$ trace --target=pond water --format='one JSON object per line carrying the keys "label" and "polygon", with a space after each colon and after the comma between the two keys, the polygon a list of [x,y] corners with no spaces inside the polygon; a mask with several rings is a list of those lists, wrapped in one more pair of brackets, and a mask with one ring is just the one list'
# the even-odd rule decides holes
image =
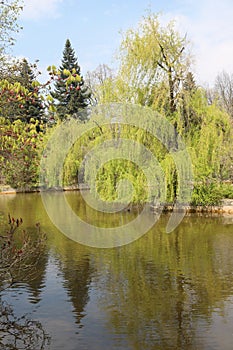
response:
{"label": "pond water", "polygon": [[[11,288],[2,293],[2,299],[11,305],[17,315],[28,314],[34,319],[39,321],[51,338],[49,349],[84,350],[126,349],[139,350],[149,349],[168,350],[192,349],[205,350],[232,350],[233,338],[233,217],[209,217],[193,215],[186,216],[178,227],[170,234],[166,233],[166,225],[170,216],[163,214],[150,231],[132,243],[124,246],[108,249],[98,249],[85,246],[71,240],[63,234],[52,224],[45,211],[40,194],[0,195],[0,209],[1,221],[9,213],[24,220],[24,228],[31,229],[38,220],[47,235],[47,246],[41,257],[34,280],[26,279],[18,282]],[[84,219],[92,218],[101,225],[117,225],[122,221],[131,220],[135,213],[124,212],[105,216],[101,213],[95,213],[83,203],[79,192],[68,192],[66,197],[72,208]]]}

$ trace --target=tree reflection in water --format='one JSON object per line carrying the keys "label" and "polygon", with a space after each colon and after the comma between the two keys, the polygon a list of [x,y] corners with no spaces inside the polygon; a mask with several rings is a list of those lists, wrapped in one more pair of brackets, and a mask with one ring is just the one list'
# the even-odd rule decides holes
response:
{"label": "tree reflection in water", "polygon": [[[107,291],[103,294],[101,304],[102,308],[108,315],[107,327],[113,332],[123,339],[122,335],[127,335],[131,349],[158,349],[164,350],[177,349],[204,349],[203,339],[200,335],[200,323],[202,327],[202,331],[207,330],[212,320],[212,315],[218,307],[224,315],[224,308],[223,301],[233,293],[233,276],[230,272],[233,268],[232,249],[233,243],[232,232],[232,226],[223,226],[221,218],[186,218],[176,231],[169,235],[165,233],[167,217],[163,216],[159,224],[149,233],[131,245],[112,250],[110,255],[111,263],[109,265],[109,254],[105,253],[98,264],[99,274],[101,274],[102,266],[108,264],[109,268],[107,277],[101,281],[105,284],[100,288]],[[216,261],[220,256],[225,256],[224,260],[229,263],[222,268],[216,270]],[[224,234],[221,244],[217,243],[218,251],[215,243],[219,236],[214,233],[220,232]]]}
{"label": "tree reflection in water", "polygon": [[[227,315],[225,305],[232,307],[233,285],[233,251],[232,220],[219,217],[206,217],[193,215],[184,218],[180,226],[170,234],[165,233],[168,216],[163,214],[159,221],[150,232],[131,244],[113,249],[91,249],[72,241],[54,229],[43,210],[39,196],[18,196],[9,204],[10,210],[23,198],[20,208],[31,208],[30,219],[37,213],[41,213],[44,231],[48,232],[47,249],[38,268],[38,279],[25,282],[34,299],[39,305],[42,318],[52,335],[51,350],[67,345],[67,349],[75,349],[78,341],[82,344],[80,349],[95,349],[176,350],[185,350],[221,348],[217,345],[223,342],[228,345],[223,349],[231,349],[232,334],[229,332],[231,316]],[[102,226],[118,226],[124,216],[130,217],[131,213],[127,213],[104,217],[103,213],[95,213],[83,204],[78,193],[69,193],[68,201],[74,211],[79,211],[81,217]],[[216,315],[220,318],[218,333],[216,336]],[[47,290],[51,285],[53,290]],[[40,288],[43,292],[40,296]]]}

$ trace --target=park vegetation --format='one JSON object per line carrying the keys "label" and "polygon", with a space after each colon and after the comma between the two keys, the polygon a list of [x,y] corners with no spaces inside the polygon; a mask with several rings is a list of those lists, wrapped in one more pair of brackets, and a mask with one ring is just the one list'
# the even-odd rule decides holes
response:
{"label": "park vegetation", "polygon": [[[62,166],[63,172],[62,183],[55,183],[56,177],[53,169],[47,169],[47,187],[75,187],[91,178],[99,164],[92,163],[88,168],[83,161],[88,153],[105,142],[126,139],[136,142],[142,145],[156,156],[166,177],[165,200],[174,203],[179,193],[179,182],[176,165],[168,150],[154,137],[148,132],[135,126],[116,123],[101,125],[91,117],[90,110],[96,106],[107,105],[114,103],[136,105],[158,113],[173,126],[176,134],[181,136],[191,157],[193,169],[193,191],[191,200],[194,205],[208,205],[217,204],[223,198],[233,198],[233,154],[232,150],[233,132],[233,73],[223,72],[217,76],[215,86],[210,90],[197,85],[192,70],[192,59],[187,38],[176,31],[174,21],[162,26],[158,15],[149,13],[140,23],[136,29],[129,29],[125,34],[119,49],[119,67],[116,73],[105,64],[101,65],[93,72],[88,72],[84,79],[74,50],[69,39],[66,40],[60,67],[48,66],[48,80],[40,84],[37,62],[28,62],[25,58],[20,60],[9,55],[9,47],[15,43],[15,35],[21,28],[17,23],[18,17],[23,8],[23,2],[19,0],[1,0],[0,6],[0,189],[9,186],[22,191],[40,189],[40,177],[41,165],[46,155],[44,151],[48,142],[59,126],[64,130],[57,146],[61,148],[67,139],[72,138],[72,130],[68,128],[72,120],[78,128],[85,130],[84,125],[92,125],[71,147]],[[40,224],[36,225],[37,231],[28,233],[21,229],[24,219],[12,217],[9,213],[7,225],[0,219],[0,320],[1,326],[0,347],[6,349],[25,348],[44,349],[50,339],[39,322],[31,320],[25,315],[19,317],[14,314],[13,308],[2,299],[2,293],[19,281],[33,278],[37,272],[37,264],[46,246],[46,236],[40,232]],[[102,199],[109,201],[115,201],[117,197],[116,189],[119,182],[126,179],[132,183],[134,189],[132,203],[143,203],[147,201],[146,177],[143,169],[127,159],[114,158],[114,154],[112,159],[104,164],[97,172],[96,187]],[[145,167],[151,167],[148,161]]]}
{"label": "park vegetation", "polygon": [[[156,155],[166,177],[166,202],[175,202],[179,189],[177,171],[174,161],[163,145],[149,133],[132,126],[106,125],[102,127],[92,119],[90,111],[96,106],[114,103],[132,104],[149,109],[167,119],[174,128],[176,134],[181,136],[191,157],[193,172],[193,182],[192,205],[208,205],[217,204],[223,198],[233,198],[232,182],[233,178],[233,154],[232,150],[233,132],[233,77],[232,73],[222,72],[216,78],[216,85],[210,90],[196,84],[192,68],[193,57],[189,50],[189,42],[186,36],[178,32],[173,21],[163,26],[157,14],[148,13],[139,24],[137,28],[129,29],[123,36],[118,55],[118,71],[114,72],[105,63],[92,72],[88,72],[84,80],[74,50],[69,39],[66,40],[60,67],[48,66],[48,80],[43,84],[39,82],[40,73],[36,63],[29,63],[26,59],[17,60],[6,55],[9,42],[15,42],[11,35],[18,30],[17,17],[21,9],[20,1],[4,1],[0,4],[2,20],[7,24],[1,28],[0,77],[0,156],[1,166],[0,171],[1,183],[22,190],[36,189],[40,187],[39,176],[41,159],[46,156],[43,152],[50,137],[57,128],[64,124],[64,129],[68,121],[73,120],[82,128],[83,124],[92,123],[93,127],[73,144],[64,162],[62,187],[69,186],[76,186],[90,178],[90,174],[94,169],[80,168],[87,153],[104,142],[118,138],[133,140],[143,145]],[[102,166],[96,179],[98,192],[107,201],[115,200],[117,184],[122,179],[129,179],[135,188],[132,202],[141,204],[147,200],[145,188],[145,174],[134,163],[123,159],[113,159]],[[48,178],[48,182],[54,185],[54,179]],[[69,138],[69,129],[65,135]]]}

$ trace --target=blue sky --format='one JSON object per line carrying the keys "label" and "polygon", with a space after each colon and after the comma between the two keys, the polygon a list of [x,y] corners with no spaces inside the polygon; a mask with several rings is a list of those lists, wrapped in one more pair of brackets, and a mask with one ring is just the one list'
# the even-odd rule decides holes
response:
{"label": "blue sky", "polygon": [[120,32],[132,27],[136,27],[142,16],[146,14],[146,9],[150,8],[154,12],[163,12],[162,21],[176,19],[177,27],[181,34],[187,33],[188,38],[192,42],[191,49],[195,59],[194,69],[197,81],[202,84],[213,84],[214,79],[219,72],[225,70],[229,73],[233,73],[233,0],[152,0],[148,1],[128,0],[81,0],[24,0],[25,7],[20,19],[23,29],[17,37],[17,42],[12,52],[14,56],[25,57],[31,62],[39,58],[39,67],[44,71],[47,66],[52,64],[59,65],[61,61],[65,40],[69,38],[76,53],[83,76],[88,71],[94,70],[100,63],[105,63],[112,67],[116,65],[114,56],[120,43],[122,36]]}

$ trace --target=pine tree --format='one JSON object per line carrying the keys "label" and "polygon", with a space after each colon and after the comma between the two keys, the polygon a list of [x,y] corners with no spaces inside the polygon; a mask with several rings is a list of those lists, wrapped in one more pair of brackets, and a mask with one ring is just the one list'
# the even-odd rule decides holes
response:
{"label": "pine tree", "polygon": [[[57,101],[57,112],[60,119],[63,120],[68,116],[74,117],[83,121],[87,119],[87,107],[89,103],[91,95],[89,88],[85,86],[83,78],[80,73],[80,67],[76,56],[69,39],[67,39],[65,45],[61,66],[59,68],[60,74],[60,78],[55,84],[55,89],[52,95]],[[70,84],[68,89],[66,85],[66,80],[68,77],[68,75],[64,73],[64,69],[70,72],[76,71],[74,72],[81,77],[81,81],[75,81]]]}
{"label": "pine tree", "polygon": [[[42,118],[44,114],[44,109],[42,101],[40,97],[35,95],[33,99],[31,99],[25,103],[23,110],[21,110],[20,115],[25,118],[27,122],[29,122],[31,118],[38,120],[42,119]],[[18,79],[23,86],[27,88],[30,92],[35,92],[35,87],[32,83],[36,81],[36,77],[33,71],[33,66],[35,69],[35,65],[30,65],[26,59],[23,59],[20,69],[20,76]]]}
{"label": "pine tree", "polygon": [[184,79],[183,84],[183,88],[180,95],[181,96],[180,101],[180,109],[183,125],[183,130],[185,133],[189,132],[193,129],[196,129],[195,130],[200,127],[200,118],[194,110],[192,106],[192,101],[195,97],[195,93],[197,92],[197,88],[194,77],[192,72],[189,71]]}
{"label": "pine tree", "polygon": [[186,75],[186,76],[183,82],[183,89],[191,94],[189,95],[191,95],[195,92],[197,88],[194,77],[193,73],[189,71]]}
{"label": "pine tree", "polygon": [[42,100],[38,93],[36,75],[37,77],[37,68],[36,64],[31,64],[25,59],[21,60],[13,61],[0,70],[0,78],[7,81],[12,84],[20,83],[20,85],[28,90],[30,96],[25,100],[22,96],[22,100],[13,100],[8,103],[4,103],[4,107],[1,111],[1,116],[11,120],[12,121],[18,119],[22,120],[24,122],[30,122],[30,119],[40,120],[44,118],[44,108]]}

